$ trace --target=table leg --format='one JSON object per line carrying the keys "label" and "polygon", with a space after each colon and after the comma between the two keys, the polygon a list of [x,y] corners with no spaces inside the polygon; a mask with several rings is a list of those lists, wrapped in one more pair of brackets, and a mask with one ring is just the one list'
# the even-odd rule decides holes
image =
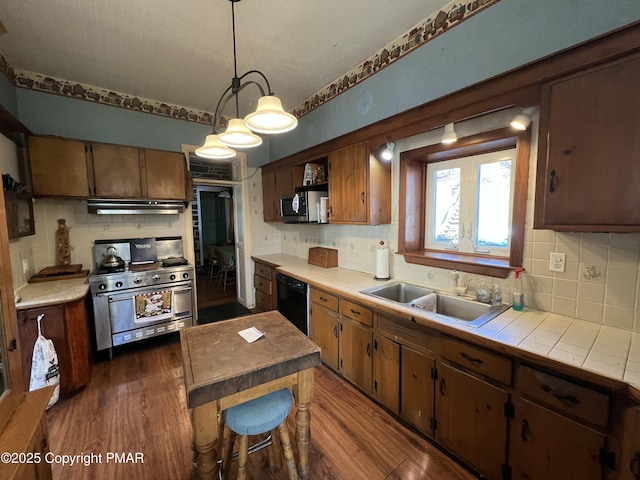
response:
{"label": "table leg", "polygon": [[310,413],[309,409],[313,396],[314,370],[311,368],[298,373],[298,381],[293,390],[296,400],[297,411],[295,416],[296,422],[296,438],[298,449],[298,472],[300,480],[307,480],[309,477],[309,455],[310,439],[311,435],[310,430]]}
{"label": "table leg", "polygon": [[199,478],[203,480],[212,480],[217,472],[218,465],[217,461],[219,454],[217,447],[218,423],[217,402],[213,401],[194,408],[191,416],[195,448],[197,452],[197,467]]}

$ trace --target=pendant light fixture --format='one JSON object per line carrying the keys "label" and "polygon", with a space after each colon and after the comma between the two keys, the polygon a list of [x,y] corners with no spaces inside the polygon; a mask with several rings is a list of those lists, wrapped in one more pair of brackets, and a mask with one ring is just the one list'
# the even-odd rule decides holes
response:
{"label": "pendant light fixture", "polygon": [[[257,70],[251,70],[238,77],[237,69],[235,23],[235,13],[234,4],[241,0],[230,0],[232,8],[232,26],[234,73],[230,86],[224,91],[217,104],[213,119],[213,134],[207,136],[205,144],[196,150],[196,155],[207,158],[217,158],[221,159],[234,157],[236,153],[233,149],[238,148],[242,149],[256,147],[262,143],[262,138],[252,132],[267,134],[275,134],[287,132],[294,129],[298,123],[296,117],[284,111],[280,99],[275,96],[265,75]],[[239,115],[239,103],[238,96],[239,92],[249,85],[256,85],[261,94],[256,111],[249,114],[242,120]],[[236,118],[229,120],[226,130],[218,134],[219,123],[223,109],[231,98],[235,98]],[[258,77],[257,79],[245,80],[249,76]],[[263,86],[260,81],[264,82]]]}

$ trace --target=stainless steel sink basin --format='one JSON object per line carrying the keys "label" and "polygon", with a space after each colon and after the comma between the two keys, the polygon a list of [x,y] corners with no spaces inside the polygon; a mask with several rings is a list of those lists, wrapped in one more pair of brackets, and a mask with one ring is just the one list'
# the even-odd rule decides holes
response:
{"label": "stainless steel sink basin", "polygon": [[422,308],[413,301],[431,293],[436,293],[436,314],[463,323],[472,327],[478,327],[486,323],[509,308],[509,304],[496,307],[475,301],[443,294],[428,288],[402,282],[398,282],[364,290],[361,293],[385,299],[414,308]]}

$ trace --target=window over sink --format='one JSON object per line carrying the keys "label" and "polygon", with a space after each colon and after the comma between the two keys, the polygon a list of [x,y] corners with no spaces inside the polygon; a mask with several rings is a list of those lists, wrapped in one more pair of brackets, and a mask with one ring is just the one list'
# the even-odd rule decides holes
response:
{"label": "window over sink", "polygon": [[522,266],[530,145],[530,130],[515,133],[509,127],[460,138],[454,145],[437,144],[403,152],[400,156],[400,205],[398,247],[408,263],[420,264],[503,278],[507,277],[511,269]]}

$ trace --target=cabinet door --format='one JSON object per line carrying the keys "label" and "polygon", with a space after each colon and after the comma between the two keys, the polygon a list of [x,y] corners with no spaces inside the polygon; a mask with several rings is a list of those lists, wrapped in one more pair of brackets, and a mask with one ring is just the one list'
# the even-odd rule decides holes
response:
{"label": "cabinet door", "polygon": [[390,340],[383,336],[376,334],[374,341],[373,376],[373,394],[376,399],[388,408],[394,413],[399,414],[400,386],[399,370],[400,368],[400,345]]}
{"label": "cabinet door", "polygon": [[146,189],[146,197],[152,199],[185,200],[186,196],[185,176],[186,166],[184,155],[181,153],[147,149],[144,151],[145,159]]}
{"label": "cabinet door", "polygon": [[368,195],[368,168],[366,143],[353,146],[329,154],[329,181],[330,223],[367,223]]}
{"label": "cabinet door", "polygon": [[138,148],[103,144],[92,144],[95,196],[101,198],[142,198],[140,161]]}
{"label": "cabinet door", "polygon": [[321,349],[321,360],[330,367],[335,370],[339,370],[339,332],[339,326],[338,313],[328,309],[316,303],[311,303],[310,322],[310,337]]}
{"label": "cabinet door", "polygon": [[279,198],[277,198],[276,187],[276,178],[275,171],[262,173],[263,199],[263,219],[265,222],[282,220],[278,217],[277,212],[279,212]]}
{"label": "cabinet door", "polygon": [[414,350],[403,345],[401,349],[401,375],[400,412],[401,416],[424,433],[432,433],[431,420],[434,414],[434,383],[430,373],[435,365],[435,359],[431,356]]}
{"label": "cabinet door", "polygon": [[276,213],[279,220],[281,216],[280,205],[280,196],[286,194],[290,193],[294,191],[292,179],[292,171],[290,167],[285,167],[279,169],[275,171],[276,196]]}
{"label": "cabinet door", "polygon": [[371,393],[372,385],[372,330],[355,321],[342,316],[340,323],[340,338],[339,342],[340,360],[340,369],[343,375],[359,386],[367,393]]}
{"label": "cabinet door", "polygon": [[[489,478],[496,479],[501,478],[502,467],[506,459],[506,449],[508,421],[505,415],[505,405],[509,399],[509,394],[503,390],[447,364],[440,363],[439,370],[437,412],[437,423],[436,438],[441,444],[466,461]],[[569,475],[565,478],[580,478]]]}
{"label": "cabinet door", "polygon": [[85,145],[83,142],[43,137],[29,137],[29,154],[33,191],[34,195],[51,196],[88,197],[90,193]]}
{"label": "cabinet door", "polygon": [[640,74],[640,54],[603,66],[545,85],[541,105],[540,137],[534,228],[553,228],[559,230],[584,231],[598,231],[623,231],[640,229],[640,209],[636,208],[640,194],[640,146],[637,139],[640,128],[640,90],[637,85]]}
{"label": "cabinet door", "polygon": [[603,470],[599,462],[599,452],[605,443],[605,436],[569,419],[521,398],[516,408],[516,420],[512,435],[511,450],[512,478],[526,480],[545,480],[555,478],[572,478],[584,480],[603,479]]}
{"label": "cabinet door", "polygon": [[42,334],[53,342],[58,358],[60,374],[60,391],[66,393],[72,390],[70,383],[71,377],[71,363],[67,351],[67,344],[64,320],[64,306],[54,306],[52,307],[37,308],[18,311],[18,331],[22,357],[22,366],[24,390],[29,392],[32,359],[35,342],[38,336],[37,319],[38,315],[44,314],[41,323]]}

